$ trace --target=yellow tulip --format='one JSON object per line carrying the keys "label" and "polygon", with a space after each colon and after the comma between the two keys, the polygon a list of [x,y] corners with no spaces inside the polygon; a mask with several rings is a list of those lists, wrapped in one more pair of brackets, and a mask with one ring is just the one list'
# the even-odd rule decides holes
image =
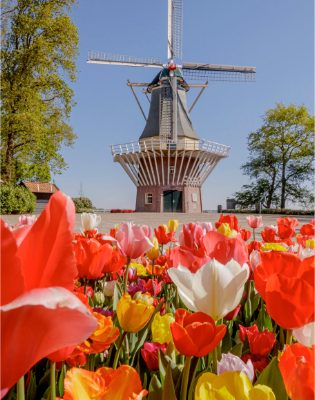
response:
{"label": "yellow tulip", "polygon": [[165,315],[160,315],[160,313],[157,313],[154,317],[151,328],[152,332],[152,340],[153,342],[162,344],[164,343],[168,343],[172,340],[172,336],[170,328],[170,324],[174,322],[175,320],[173,314],[169,313],[163,314]]}
{"label": "yellow tulip", "polygon": [[269,250],[278,251],[288,251],[288,249],[285,245],[278,243],[265,243],[261,248],[262,251],[271,251]]}
{"label": "yellow tulip", "polygon": [[152,241],[153,245],[153,247],[146,253],[147,257],[151,260],[154,260],[158,258],[159,254],[159,244],[157,238],[154,237]]}
{"label": "yellow tulip", "polygon": [[176,232],[178,228],[179,224],[179,221],[176,219],[171,219],[168,221],[168,225],[167,225],[169,233],[170,232]]}
{"label": "yellow tulip", "polygon": [[208,372],[201,375],[197,382],[195,393],[195,400],[276,400],[274,393],[268,386],[262,385],[253,386],[247,375],[241,372],[233,371],[228,371],[218,375],[216,375]]}
{"label": "yellow tulip", "polygon": [[133,299],[129,294],[124,294],[118,302],[117,307],[117,315],[119,323],[123,330],[127,332],[131,332],[135,333],[141,330],[147,323],[151,317],[155,309],[156,308],[152,305],[153,301],[153,297],[148,294],[142,294],[138,292],[135,295]]}
{"label": "yellow tulip", "polygon": [[315,247],[315,240],[313,239],[308,239],[307,241],[306,239],[305,246],[307,248],[314,249]]}
{"label": "yellow tulip", "polygon": [[133,262],[129,264],[130,267],[135,268],[136,268],[137,272],[137,275],[140,276],[147,276],[148,274],[146,269],[143,264],[138,263],[134,262]]}
{"label": "yellow tulip", "polygon": [[230,225],[227,223],[222,223],[217,229],[218,232],[227,237],[232,238],[236,237],[237,235],[237,231],[230,228]]}

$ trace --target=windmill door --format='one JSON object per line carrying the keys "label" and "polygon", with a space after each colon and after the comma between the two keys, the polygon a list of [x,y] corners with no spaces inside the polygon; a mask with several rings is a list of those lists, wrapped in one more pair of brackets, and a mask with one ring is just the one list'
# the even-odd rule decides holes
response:
{"label": "windmill door", "polygon": [[182,212],[182,192],[180,191],[176,191],[170,190],[168,191],[164,191],[163,194],[163,202],[164,200],[163,208],[164,212]]}

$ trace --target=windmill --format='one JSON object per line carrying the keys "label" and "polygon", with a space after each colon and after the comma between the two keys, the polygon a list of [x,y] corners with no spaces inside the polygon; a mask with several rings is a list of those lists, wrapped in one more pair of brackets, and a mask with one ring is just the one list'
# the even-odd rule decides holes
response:
{"label": "windmill", "polygon": [[[132,83],[128,81],[129,86],[146,121],[145,127],[138,141],[125,144],[111,146],[114,161],[119,162],[137,188],[136,211],[167,211],[198,212],[202,211],[201,195],[201,187],[203,183],[220,160],[228,156],[230,147],[207,140],[201,140],[193,128],[189,113],[208,84],[208,80],[225,81],[253,81],[255,76],[256,68],[247,66],[192,63],[182,62],[183,0],[168,0],[168,22],[167,63],[163,63],[159,58],[141,58],[122,55],[115,55],[98,52],[89,52],[88,63],[95,64],[104,64],[137,67],[156,68],[160,70],[151,83]],[[133,88],[138,86],[147,88],[144,91],[150,102],[149,114],[146,116]],[[190,108],[187,107],[186,94],[190,87],[200,87],[201,90]],[[204,84],[187,84],[186,80],[207,80]]]}

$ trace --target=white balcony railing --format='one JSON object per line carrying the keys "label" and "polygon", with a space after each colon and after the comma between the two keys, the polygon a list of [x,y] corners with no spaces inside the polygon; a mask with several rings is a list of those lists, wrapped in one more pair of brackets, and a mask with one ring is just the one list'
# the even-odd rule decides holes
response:
{"label": "white balcony railing", "polygon": [[187,150],[192,151],[197,150],[219,155],[222,157],[227,157],[231,147],[204,139],[199,140],[195,140],[186,138],[181,138],[174,142],[167,140],[152,138],[149,139],[127,143],[123,144],[111,145],[112,156],[133,153],[138,153],[150,151],[177,150]]}

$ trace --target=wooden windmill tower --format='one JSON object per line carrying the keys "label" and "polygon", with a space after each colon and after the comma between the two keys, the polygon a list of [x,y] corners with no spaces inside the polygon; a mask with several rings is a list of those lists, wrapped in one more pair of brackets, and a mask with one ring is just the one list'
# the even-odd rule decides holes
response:
{"label": "wooden windmill tower", "polygon": [[[202,185],[219,161],[228,156],[230,147],[199,138],[193,127],[189,114],[207,84],[194,85],[186,83],[185,79],[207,79],[219,81],[253,81],[256,71],[255,67],[245,67],[226,65],[191,63],[182,62],[182,35],[183,15],[182,0],[168,0],[168,27],[167,64],[163,64],[161,60],[153,58],[147,59],[93,52],[89,53],[88,63],[122,65],[126,66],[159,68],[159,72],[150,84],[128,83],[147,122],[138,141],[125,144],[112,145],[112,154],[115,162],[119,162],[137,188],[136,211],[164,212],[202,212],[201,191]],[[150,101],[148,116],[145,115],[134,89],[138,86],[144,86],[146,95]],[[200,87],[201,91],[190,108],[187,107],[186,94],[190,87]]]}

